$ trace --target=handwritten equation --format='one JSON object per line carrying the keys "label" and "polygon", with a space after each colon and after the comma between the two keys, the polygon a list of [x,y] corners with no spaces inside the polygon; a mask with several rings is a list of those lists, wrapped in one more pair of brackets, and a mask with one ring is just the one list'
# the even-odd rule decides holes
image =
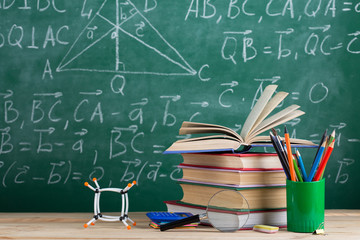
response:
{"label": "handwritten equation", "polygon": [[[296,32],[293,28],[275,31],[273,33],[277,45],[268,45],[262,46],[256,43],[256,39],[252,37],[253,35],[258,36],[259,34],[252,31],[253,30],[235,31],[228,31],[224,32],[224,41],[221,50],[221,55],[224,60],[230,61],[235,65],[241,62],[245,63],[259,57],[272,56],[277,60],[281,60],[287,58],[297,61],[302,56],[315,56],[319,55],[326,56],[330,56],[337,51],[344,50],[348,53],[353,54],[360,54],[360,44],[358,36],[360,31],[348,33],[345,40],[347,42],[333,40],[333,34],[328,34],[331,28],[330,24],[325,26],[309,27],[309,32],[306,34],[305,41],[298,44],[293,44],[294,39],[302,37],[303,33]],[[290,47],[284,47],[290,45],[297,48],[292,50]]]}
{"label": "handwritten equation", "polygon": [[221,21],[230,20],[236,20],[243,17],[250,18],[257,21],[257,23],[261,23],[265,17],[284,18],[294,19],[300,22],[307,18],[324,18],[322,17],[334,18],[338,17],[340,13],[360,13],[360,2],[356,1],[323,0],[307,0],[300,2],[292,0],[268,0],[260,2],[260,3],[253,0],[229,0],[224,2],[220,2],[205,0],[191,0],[185,16],[185,20],[192,18],[198,18],[215,20],[218,25]]}

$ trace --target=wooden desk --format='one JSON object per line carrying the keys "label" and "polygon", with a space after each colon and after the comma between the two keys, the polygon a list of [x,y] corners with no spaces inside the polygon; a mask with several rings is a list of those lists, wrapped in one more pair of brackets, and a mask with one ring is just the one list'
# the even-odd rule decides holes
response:
{"label": "wooden desk", "polygon": [[163,239],[247,239],[340,239],[348,240],[353,239],[360,239],[360,210],[326,210],[325,219],[325,230],[327,235],[323,236],[319,235],[317,236],[307,233],[299,233],[287,232],[286,229],[281,229],[278,233],[270,234],[255,232],[251,230],[232,233],[222,233],[210,227],[200,226],[195,229],[176,229],[164,232],[148,227],[149,221],[144,213],[130,213],[129,216],[138,223],[135,227],[128,231],[122,223],[97,222],[95,226],[90,226],[84,229],[83,224],[87,222],[91,217],[92,213],[0,213],[0,239],[15,239]]}

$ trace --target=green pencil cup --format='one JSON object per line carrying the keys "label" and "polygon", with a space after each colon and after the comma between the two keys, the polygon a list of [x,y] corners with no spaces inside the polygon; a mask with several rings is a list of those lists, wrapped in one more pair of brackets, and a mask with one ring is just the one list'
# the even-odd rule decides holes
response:
{"label": "green pencil cup", "polygon": [[324,221],[324,213],[325,191],[325,179],[314,182],[296,182],[288,180],[286,182],[287,213],[287,230],[294,232],[312,232],[319,228],[319,227]]}

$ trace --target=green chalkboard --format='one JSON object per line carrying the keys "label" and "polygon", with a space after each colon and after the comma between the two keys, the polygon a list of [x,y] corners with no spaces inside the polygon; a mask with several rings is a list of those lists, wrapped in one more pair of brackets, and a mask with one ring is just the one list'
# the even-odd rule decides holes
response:
{"label": "green chalkboard", "polygon": [[[265,86],[272,83],[279,85],[279,90],[290,92],[283,105],[299,104],[306,114],[286,124],[292,136],[318,142],[325,129],[336,130],[336,146],[326,170],[326,208],[359,208],[357,189],[360,149],[359,107],[360,15],[360,4],[355,1],[315,0],[296,1],[292,0],[109,0],[53,1],[9,0],[0,2],[0,204],[0,211],[92,211],[93,192],[84,186],[84,182],[96,177],[102,187],[125,187],[128,182],[138,181],[129,193],[131,211],[165,210],[164,200],[173,200],[182,198],[181,189],[176,182],[182,175],[177,166],[182,160],[181,156],[161,154],[171,143],[180,138],[178,130],[182,122],[190,120],[224,125],[239,131],[246,117]],[[120,199],[116,194],[104,193],[102,200],[102,211],[118,211]],[[310,169],[314,153],[313,148],[302,151],[306,167]]]}

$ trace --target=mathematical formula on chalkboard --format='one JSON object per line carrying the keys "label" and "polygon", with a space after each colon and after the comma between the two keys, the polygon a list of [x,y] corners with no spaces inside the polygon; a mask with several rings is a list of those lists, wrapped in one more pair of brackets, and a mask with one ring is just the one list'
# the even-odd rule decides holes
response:
{"label": "mathematical formula on chalkboard", "polygon": [[[85,0],[72,3],[54,0],[0,0],[0,56],[3,62],[0,71],[0,188],[6,191],[10,189],[24,189],[21,197],[26,197],[31,186],[43,189],[57,188],[74,195],[81,184],[95,177],[105,186],[114,186],[136,180],[141,196],[142,187],[149,188],[149,183],[162,183],[166,189],[172,189],[182,174],[178,166],[182,157],[161,154],[174,140],[191,136],[177,136],[181,121],[197,121],[225,125],[237,131],[241,130],[241,125],[267,84],[275,83],[290,94],[280,107],[291,103],[300,105],[307,115],[287,123],[292,137],[306,138],[318,144],[324,129],[336,129],[335,157],[329,165],[327,181],[335,189],[350,187],[356,182],[357,150],[359,144],[357,116],[348,103],[359,103],[356,90],[359,76],[357,65],[360,55],[360,25],[355,25],[360,17],[360,1],[318,0],[297,1],[291,0],[268,0],[261,3],[254,0],[188,0],[172,2],[161,0]],[[154,185],[152,200],[157,202],[170,199],[180,193],[164,192]],[[19,195],[11,193],[6,201],[10,202]],[[342,201],[334,201],[329,206],[342,206]],[[141,202],[135,202],[141,210]],[[273,151],[264,147],[263,151]]]}
{"label": "mathematical formula on chalkboard", "polygon": [[[198,73],[201,79],[201,72],[209,67],[206,63],[197,71],[193,69],[174,47],[168,42],[142,13],[156,10],[157,1],[143,1],[143,7],[140,11],[131,1],[116,1],[112,3],[105,1],[97,10],[88,6],[90,1],[84,0],[79,17],[89,19],[88,23],[79,33],[75,40],[69,39],[68,35],[72,30],[71,26],[67,25],[54,26],[49,24],[46,29],[33,25],[29,27],[9,22],[3,26],[0,32],[0,48],[8,47],[37,50],[60,46],[71,46],[65,56],[57,67],[56,71],[69,71],[73,70],[86,71],[161,74],[181,75]],[[315,19],[325,17],[329,22],[344,17],[343,14],[360,14],[360,3],[331,0],[327,1],[313,0],[304,1],[301,6],[291,0],[287,1],[280,1],[270,0],[262,4],[261,8],[251,11],[257,3],[247,0],[243,1],[233,0],[229,1],[225,4],[208,1],[192,0],[187,10],[183,9],[185,22],[198,19],[220,25],[221,21],[235,21],[239,19],[246,18],[255,23],[252,27],[246,25],[222,31],[220,36],[224,41],[217,51],[224,60],[228,60],[236,64],[240,62],[248,62],[255,58],[268,56],[276,60],[287,58],[297,60],[303,55],[321,55],[330,56],[340,51],[355,54],[360,54],[359,31],[342,32],[342,36],[339,36],[339,29],[333,29],[331,23],[319,25]],[[151,48],[155,55],[159,54],[178,67],[178,71],[167,73],[152,71],[130,70],[126,69],[126,63],[119,60],[120,40],[120,34],[130,35],[133,41],[137,41]],[[81,59],[86,51],[108,36],[115,44],[115,56],[113,64],[106,69],[96,66],[72,66],[74,61]],[[0,2],[0,9],[5,13],[12,10],[21,13],[30,11],[39,14],[48,11],[62,16],[66,14],[68,9],[58,7],[57,1],[36,1],[28,2],[28,0],[18,1],[13,0]],[[291,20],[295,22],[311,21],[309,27],[298,23],[292,26],[270,29],[257,28],[256,23],[260,25],[264,18],[285,19]],[[108,4],[117,10],[112,17],[105,11]],[[44,64],[46,70],[43,75],[47,72],[52,77],[50,63],[48,58]],[[254,38],[260,35],[264,38],[275,40],[271,44]],[[179,59],[172,58],[171,54],[163,53],[169,47]],[[163,42],[155,47],[153,42],[157,39]],[[221,11],[217,8],[217,4],[221,6]],[[125,32],[125,27],[130,29]]]}
{"label": "mathematical formula on chalkboard", "polygon": [[[15,129],[8,126],[0,130],[1,135],[0,154],[2,155],[32,152],[38,155],[64,151],[82,154],[86,151],[90,152],[94,168],[86,173],[82,173],[73,169],[71,161],[50,162],[46,167],[49,171],[43,176],[31,176],[31,167],[15,161],[7,164],[0,160],[0,167],[5,171],[2,181],[2,186],[7,187],[6,181],[12,181],[18,184],[28,181],[40,181],[49,184],[66,183],[71,179],[75,180],[96,178],[100,180],[106,172],[102,166],[97,166],[98,156],[98,150],[95,148],[89,151],[92,147],[86,142],[91,129],[82,128],[74,132],[68,129],[71,122],[80,123],[87,121],[91,122],[93,127],[102,128],[109,118],[115,118],[121,112],[104,112],[101,101],[92,101],[85,95],[101,95],[101,90],[93,92],[83,92],[77,93],[84,98],[72,106],[71,118],[67,120],[66,116],[61,116],[59,109],[62,103],[62,98],[66,97],[61,92],[53,93],[34,93],[27,109],[32,109],[28,112],[21,112],[12,99],[18,97],[9,89],[7,94],[3,96],[4,110],[2,118],[5,124],[19,126]],[[149,103],[149,98],[144,98],[140,102],[130,103],[128,107],[130,111],[127,118],[135,124],[125,127],[112,126],[108,131],[108,139],[104,139],[105,144],[101,147],[107,154],[109,160],[116,159],[128,153],[142,155],[161,154],[167,146],[152,144],[150,151],[145,152],[144,147],[138,143],[148,135],[152,135],[158,124],[167,127],[173,127],[177,121],[176,114],[169,112],[170,104],[175,105],[178,100],[180,104],[181,95],[177,96],[159,96],[163,101],[163,109],[159,118],[151,123],[151,128],[146,130],[142,128],[144,121],[144,109]],[[121,160],[125,167],[124,172],[120,180],[121,182],[135,180],[140,184],[139,178],[142,173],[148,169],[147,178],[155,181],[157,177],[170,177],[173,181],[178,178],[179,169],[175,165],[170,174],[158,174],[163,162],[151,164],[147,161],[136,159],[131,161]],[[224,108],[230,108],[231,104],[223,103],[222,98],[225,94],[230,94],[238,84],[237,82],[220,84],[230,87],[219,94],[218,105]],[[346,127],[345,123],[328,126],[340,130],[337,137],[337,146],[341,147],[341,129]],[[12,132],[20,132],[25,128],[30,128],[31,136],[24,135],[19,138],[12,137]],[[302,119],[296,118],[287,124],[295,127],[292,136],[296,138],[296,127]],[[260,81],[257,92],[252,101],[253,105],[262,89],[264,81]],[[203,108],[209,107],[209,102],[190,102],[189,105],[199,105]],[[340,164],[339,175],[343,164],[350,165],[355,161],[351,159],[344,159]],[[307,138],[316,142],[321,134],[310,134]],[[299,100],[300,92],[293,92],[290,97],[294,100]],[[37,126],[53,124],[60,125],[61,127],[38,128]],[[196,120],[197,115],[201,115],[201,112],[196,112],[188,120]],[[242,125],[235,125],[234,130],[240,131]],[[340,180],[338,175],[335,181],[341,183],[345,183],[344,179]],[[127,171],[133,165],[136,173]],[[358,139],[348,139],[347,142],[358,142]],[[65,139],[61,139],[61,133],[67,133]],[[324,91],[323,100],[329,92]],[[58,174],[59,169],[64,173],[63,175]],[[309,101],[314,102],[309,95]],[[311,90],[318,86],[314,85]],[[326,87],[321,84],[321,88]]]}

